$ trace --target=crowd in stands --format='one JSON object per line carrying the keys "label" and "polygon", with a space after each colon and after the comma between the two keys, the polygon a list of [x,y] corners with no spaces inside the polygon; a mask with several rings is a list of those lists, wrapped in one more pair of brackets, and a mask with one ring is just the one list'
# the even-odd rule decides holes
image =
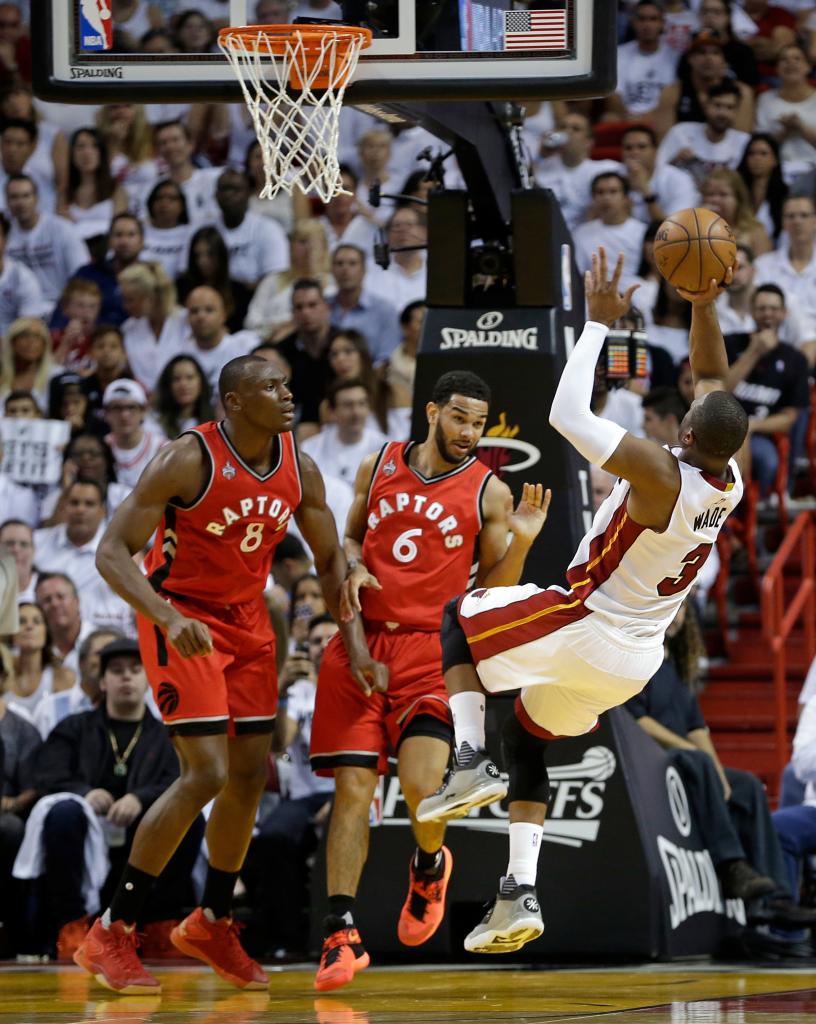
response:
{"label": "crowd in stands", "polygon": [[[324,205],[302,194],[261,201],[262,155],[242,104],[116,104],[67,108],[32,97],[28,3],[1,2],[0,21],[0,427],[38,420],[67,423],[59,476],[46,484],[0,469],[0,548],[14,557],[18,577],[20,630],[0,646],[0,749],[3,769],[0,814],[0,909],[6,953],[69,955],[123,863],[138,819],[178,771],[141,669],[131,609],[99,577],[93,558],[106,524],[155,453],[190,427],[219,416],[217,378],[232,357],[255,352],[287,373],[297,406],[296,437],[324,474],[328,502],[342,533],[358,465],[385,442],[409,437],[416,357],[425,311],[427,228],[423,199],[432,187],[419,154],[436,141],[421,127],[395,127],[353,108],[341,114],[342,193]],[[592,402],[597,412],[660,444],[673,443],[691,397],[688,351],[689,308],[657,271],[652,247],[660,220],[676,209],[703,204],[727,218],[739,241],[739,267],[719,306],[731,366],[728,384],[749,415],[754,503],[816,503],[801,480],[816,351],[816,3],[808,0],[620,0],[619,89],[605,100],[528,104],[523,134],[535,183],[554,192],[574,239],[576,265],[583,270],[597,245],[625,254],[624,281],[640,284],[635,300],[648,338],[648,380],[611,392],[601,374]],[[307,951],[308,862],[330,809],[331,782],[311,775],[307,755],[317,667],[333,630],[309,556],[293,529],[278,550],[266,598],[280,639],[280,708],[268,787],[242,882],[251,911],[248,945],[259,956]],[[630,709],[647,732],[678,756],[729,884],[751,863],[778,904],[799,901],[801,868],[816,847],[816,695],[808,695],[797,736],[792,784],[808,788],[772,817],[759,781],[721,767],[692,692],[698,677],[673,658],[669,641],[666,667]],[[112,0],[116,50],[164,53],[209,52],[227,15],[227,0],[193,0],[184,12],[159,0]],[[143,922],[151,955],[168,951],[166,924],[194,901],[203,824],[189,832]],[[285,22],[296,16],[339,17],[334,0],[251,0],[256,22]],[[393,251],[386,269],[373,262],[373,245],[380,232]],[[370,202],[374,183],[403,198]],[[612,484],[593,472],[596,505]],[[449,186],[462,184],[449,160]]]}

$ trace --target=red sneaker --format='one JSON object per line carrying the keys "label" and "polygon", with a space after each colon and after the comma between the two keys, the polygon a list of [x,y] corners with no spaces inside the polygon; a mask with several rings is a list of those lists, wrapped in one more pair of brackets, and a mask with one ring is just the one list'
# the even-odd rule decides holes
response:
{"label": "red sneaker", "polygon": [[180,923],[176,920],[165,920],[145,923],[141,937],[141,955],[143,960],[176,960],[186,958],[173,944],[171,940],[171,932]]}
{"label": "red sneaker", "polygon": [[113,991],[123,994],[158,994],[162,990],[158,981],[145,970],[136,952],[138,942],[135,929],[128,931],[123,921],[113,921],[108,929],[104,927],[98,918],[73,956],[74,962],[93,975],[100,984]]}
{"label": "red sneaker", "polygon": [[357,972],[369,966],[370,959],[362,944],[360,935],[355,926],[334,931],[324,940],[320,963],[315,980],[315,989],[319,991],[330,991],[348,984]]}
{"label": "red sneaker", "polygon": [[443,920],[445,909],[445,896],[453,865],[452,856],[448,848],[443,846],[441,850],[443,861],[440,877],[429,878],[426,874],[415,872],[413,855],[409,867],[409,888],[407,897],[401,911],[398,926],[398,937],[403,944],[410,946],[417,946],[428,940],[436,931]]}
{"label": "red sneaker", "polygon": [[57,951],[57,960],[63,962],[72,960],[73,955],[82,944],[91,927],[90,920],[86,915],[62,926],[59,931],[56,945]]}
{"label": "red sneaker", "polygon": [[170,938],[176,949],[189,956],[207,963],[221,978],[242,989],[249,990],[267,989],[269,978],[258,963],[249,957],[241,945],[238,937],[239,927],[231,918],[224,918],[211,922],[199,907],[171,931]]}

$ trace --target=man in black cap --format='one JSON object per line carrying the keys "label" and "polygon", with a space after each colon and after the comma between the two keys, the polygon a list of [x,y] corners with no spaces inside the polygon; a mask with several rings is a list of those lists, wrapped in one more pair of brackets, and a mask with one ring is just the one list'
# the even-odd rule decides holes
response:
{"label": "man in black cap", "polygon": [[[45,944],[49,946],[56,931],[58,958],[69,960],[90,926],[85,897],[92,866],[87,859],[95,847],[89,839],[89,810],[96,815],[107,841],[110,870],[99,894],[102,907],[108,902],[129,853],[135,829],[147,809],[168,788],[178,775],[178,759],[163,727],[145,707],[146,679],[137,642],[120,638],[106,645],[100,653],[102,704],[93,710],[68,716],[55,727],[37,754],[33,776],[39,796],[70,793],[83,797],[83,803],[67,796],[54,802],[41,824],[44,874],[40,877],[41,904],[51,915]],[[157,882],[144,913],[145,953],[154,956],[170,951],[169,932],[181,917],[188,895],[191,873],[203,835],[203,819],[198,818]]]}

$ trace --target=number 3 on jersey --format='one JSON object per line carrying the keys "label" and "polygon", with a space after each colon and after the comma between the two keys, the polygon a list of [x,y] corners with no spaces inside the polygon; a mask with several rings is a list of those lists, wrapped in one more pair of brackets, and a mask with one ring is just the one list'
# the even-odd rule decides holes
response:
{"label": "number 3 on jersey", "polygon": [[709,543],[703,543],[688,552],[682,561],[683,567],[678,576],[666,576],[657,586],[657,593],[664,597],[672,596],[686,589],[693,581],[705,562],[713,545]]}

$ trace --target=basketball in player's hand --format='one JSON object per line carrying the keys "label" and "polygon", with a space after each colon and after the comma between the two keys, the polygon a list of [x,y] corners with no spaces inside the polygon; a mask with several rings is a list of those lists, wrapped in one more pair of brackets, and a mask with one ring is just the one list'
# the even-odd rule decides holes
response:
{"label": "basketball in player's hand", "polygon": [[722,282],[728,269],[736,264],[736,240],[728,224],[719,214],[704,208],[689,208],[670,215],[660,226],[654,239],[654,256],[659,271],[672,285],[693,292],[705,290],[712,279]]}

